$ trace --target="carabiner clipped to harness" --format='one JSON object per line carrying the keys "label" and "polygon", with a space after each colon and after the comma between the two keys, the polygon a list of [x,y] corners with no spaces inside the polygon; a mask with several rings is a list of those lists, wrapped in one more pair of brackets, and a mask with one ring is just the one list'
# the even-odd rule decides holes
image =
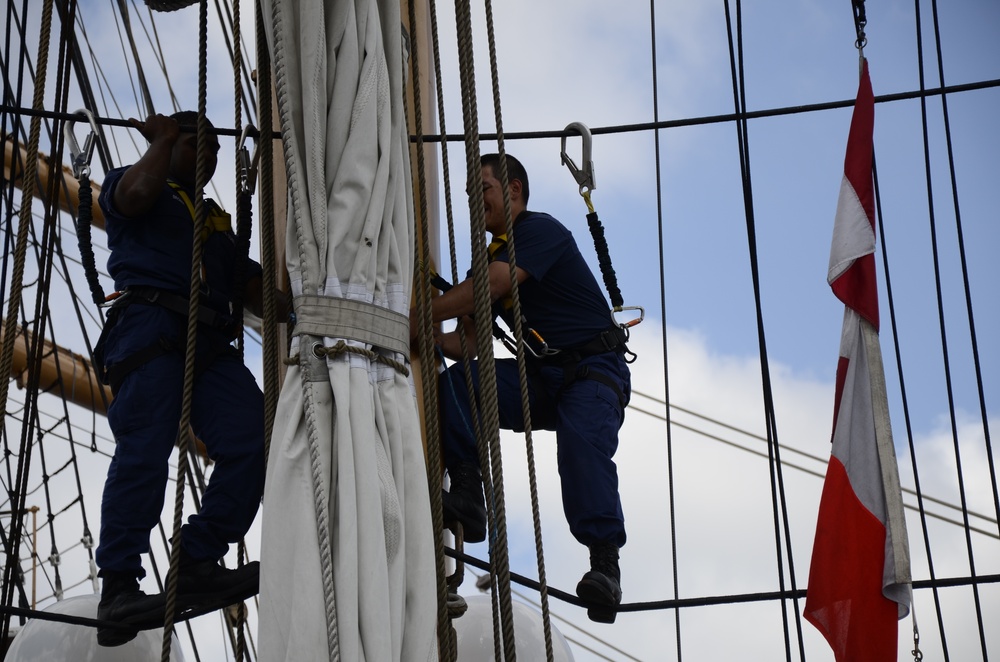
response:
{"label": "carabiner clipped to harness", "polygon": [[[641,306],[619,306],[612,309],[611,314],[612,319],[616,325],[625,330],[637,325],[644,320],[644,308]],[[638,316],[626,322],[619,322],[616,317],[617,314],[624,311],[631,311],[636,309],[639,313]]]}
{"label": "carabiner clipped to harness", "polygon": [[[257,164],[259,157],[259,145],[255,137],[260,134],[252,124],[248,124],[243,130],[237,147],[239,172],[240,192],[247,195],[251,194],[256,184]],[[252,157],[245,144],[247,139],[251,134],[251,130],[255,138],[255,147]]]}
{"label": "carabiner clipped to harness", "polygon": [[84,177],[89,178],[90,174],[90,163],[94,149],[98,131],[94,115],[88,110],[83,108],[76,111],[75,115],[82,115],[86,117],[92,130],[85,140],[82,150],[76,139],[73,127],[76,120],[66,122],[64,129],[64,136],[69,145],[72,161],[74,176],[79,180]]}
{"label": "carabiner clipped to harness", "polygon": [[593,212],[593,207],[590,201],[590,192],[596,188],[596,182],[592,157],[592,138],[589,128],[580,122],[573,122],[566,126],[565,131],[577,131],[582,137],[582,169],[577,167],[572,158],[567,155],[566,150],[567,135],[561,138],[561,163],[567,166],[579,186],[579,192],[584,198],[589,210]]}

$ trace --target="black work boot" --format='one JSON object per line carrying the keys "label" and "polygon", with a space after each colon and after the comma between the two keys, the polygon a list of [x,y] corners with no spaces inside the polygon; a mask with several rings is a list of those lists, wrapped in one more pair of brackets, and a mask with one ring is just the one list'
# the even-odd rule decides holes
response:
{"label": "black work boot", "polygon": [[622,595],[620,586],[619,549],[613,543],[602,542],[590,545],[591,570],[586,573],[577,586],[576,593],[583,600],[594,605],[588,608],[588,617],[593,621],[603,623],[614,623],[617,615],[616,607],[620,604]]}
{"label": "black work boot", "polygon": [[194,560],[182,547],[179,563],[179,570],[177,588],[177,601],[183,609],[202,606],[224,607],[248,599],[259,592],[259,562],[255,561],[234,569],[227,569],[214,560]]}
{"label": "black work boot", "polygon": [[450,491],[442,491],[443,509],[444,526],[451,528],[454,522],[462,523],[465,541],[474,543],[486,540],[487,516],[484,500],[482,481],[479,468],[471,464],[461,464],[448,470],[451,481]]}
{"label": "black work boot", "polygon": [[110,647],[122,645],[135,638],[139,630],[162,625],[165,611],[165,602],[162,594],[147,595],[139,589],[137,578],[132,575],[103,571],[102,592],[98,607],[97,620],[112,621],[136,626],[133,630],[97,627],[97,638],[99,645]]}

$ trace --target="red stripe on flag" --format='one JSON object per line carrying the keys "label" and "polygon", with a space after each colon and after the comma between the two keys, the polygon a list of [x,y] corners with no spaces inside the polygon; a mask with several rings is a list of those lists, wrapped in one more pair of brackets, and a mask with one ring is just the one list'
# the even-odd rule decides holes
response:
{"label": "red stripe on flag", "polygon": [[877,332],[879,328],[879,316],[876,277],[875,260],[873,254],[869,254],[856,259],[850,268],[830,285],[837,298],[871,323]]}
{"label": "red stripe on flag", "polygon": [[831,433],[831,443],[833,434],[836,430],[837,422],[845,384],[847,372],[850,362],[849,358],[841,356],[839,359],[836,375],[835,394],[833,418],[833,430]]}
{"label": "red stripe on flag", "polygon": [[[875,203],[872,168],[873,156],[874,99],[867,62],[865,59],[851,123],[844,165],[845,178],[861,206],[867,219],[874,239],[875,217]],[[856,258],[851,266],[831,283],[832,290],[840,300],[870,322],[878,331],[879,327],[879,315],[875,264],[873,252]]]}
{"label": "red stripe on flag", "polygon": [[826,638],[838,662],[884,662],[897,660],[897,604],[882,595],[882,571],[884,559],[886,534],[883,524],[865,508],[853,492],[844,465],[835,457],[831,456],[820,504],[817,529],[810,570],[804,615]]}

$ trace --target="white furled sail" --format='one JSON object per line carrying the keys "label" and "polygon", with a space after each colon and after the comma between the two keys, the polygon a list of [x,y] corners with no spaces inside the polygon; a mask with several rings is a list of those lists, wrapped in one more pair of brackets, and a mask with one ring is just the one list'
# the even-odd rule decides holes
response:
{"label": "white furled sail", "polygon": [[435,564],[426,471],[412,382],[403,363],[409,355],[408,312],[411,286],[413,210],[403,98],[404,53],[398,0],[265,0],[261,3],[272,56],[288,177],[290,205],[287,257],[297,320],[291,354],[299,359],[289,370],[280,396],[268,463],[262,527],[259,657],[263,660],[427,661],[437,659]]}

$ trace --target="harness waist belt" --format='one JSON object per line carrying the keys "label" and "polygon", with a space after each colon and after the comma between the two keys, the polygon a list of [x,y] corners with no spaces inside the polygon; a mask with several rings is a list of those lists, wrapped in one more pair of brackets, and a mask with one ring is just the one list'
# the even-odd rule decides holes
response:
{"label": "harness waist belt", "polygon": [[[189,313],[189,299],[157,288],[141,286],[125,288],[125,296],[119,298],[112,306],[139,303],[147,305],[158,305],[186,317]],[[236,320],[231,316],[203,305],[199,305],[197,312],[197,321],[208,326],[230,333],[235,331]]]}
{"label": "harness waist belt", "polygon": [[578,362],[580,358],[611,352],[627,352],[627,337],[624,330],[615,325],[600,333],[591,340],[581,345],[561,349],[551,355],[531,358],[544,364],[553,365],[561,365]]}

